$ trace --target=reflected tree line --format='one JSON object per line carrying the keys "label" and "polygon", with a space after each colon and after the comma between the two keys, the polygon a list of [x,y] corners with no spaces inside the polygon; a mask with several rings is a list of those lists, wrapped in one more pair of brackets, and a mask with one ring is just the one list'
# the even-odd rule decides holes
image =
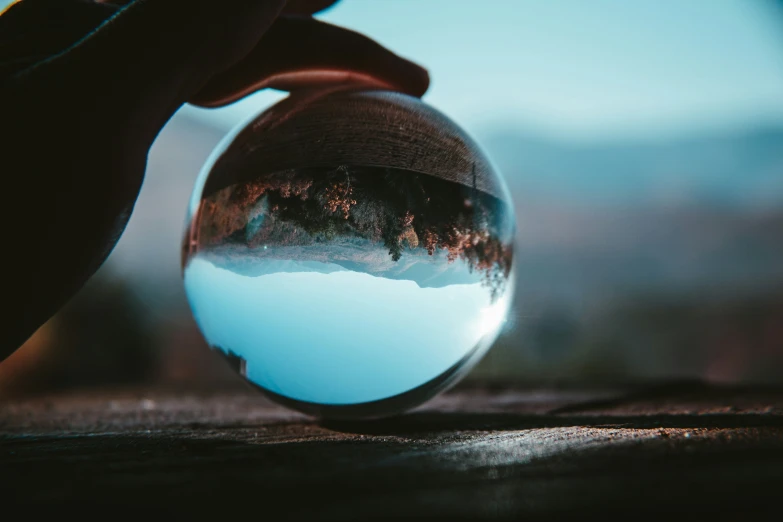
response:
{"label": "reflected tree line", "polygon": [[347,238],[361,238],[383,245],[394,262],[399,261],[406,251],[424,249],[430,256],[443,251],[448,261],[463,260],[471,270],[480,272],[484,283],[496,294],[505,287],[512,264],[512,234],[507,221],[512,218],[508,207],[497,198],[471,187],[430,176],[402,170],[378,167],[339,167],[330,169],[318,168],[291,170],[263,176],[255,180],[230,186],[204,199],[197,217],[197,249],[232,243],[244,244],[252,248],[264,246],[311,245]]}

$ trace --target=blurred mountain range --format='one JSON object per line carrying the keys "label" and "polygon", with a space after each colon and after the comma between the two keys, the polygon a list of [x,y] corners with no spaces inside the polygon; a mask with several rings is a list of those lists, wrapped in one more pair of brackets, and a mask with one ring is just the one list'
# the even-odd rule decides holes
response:
{"label": "blurred mountain range", "polygon": [[652,143],[611,143],[580,146],[554,143],[514,133],[498,134],[485,145],[506,177],[517,209],[520,260],[524,269],[518,273],[521,287],[555,296],[579,297],[587,291],[593,300],[603,294],[635,292],[678,293],[718,286],[738,292],[756,292],[783,277],[783,128]]}
{"label": "blurred mountain range", "polygon": [[506,177],[512,192],[524,195],[525,200],[556,200],[564,204],[612,206],[706,206],[711,208],[756,210],[783,207],[783,128],[766,127],[749,130],[644,142],[623,141],[585,144],[552,141],[514,129],[487,133],[484,145]]}

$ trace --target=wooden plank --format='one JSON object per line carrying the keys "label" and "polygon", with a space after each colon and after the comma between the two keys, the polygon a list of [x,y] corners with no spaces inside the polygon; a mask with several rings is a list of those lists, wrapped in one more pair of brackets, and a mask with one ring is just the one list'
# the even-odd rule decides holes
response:
{"label": "wooden plank", "polygon": [[778,508],[783,476],[783,390],[723,389],[689,385],[631,392],[529,391],[510,388],[460,388],[407,415],[368,423],[321,423],[273,405],[257,395],[240,393],[213,395],[186,390],[88,391],[65,395],[9,400],[0,403],[0,497],[5,507],[20,502],[31,508],[105,506],[123,509],[173,509],[180,515],[247,508],[258,517],[368,520],[406,517],[507,519],[511,518],[560,519],[566,516],[649,515],[683,516],[768,515]]}

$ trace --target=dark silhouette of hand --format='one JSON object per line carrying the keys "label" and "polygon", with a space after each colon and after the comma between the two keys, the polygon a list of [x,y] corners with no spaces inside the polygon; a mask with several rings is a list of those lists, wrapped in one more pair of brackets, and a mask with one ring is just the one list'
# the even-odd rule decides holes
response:
{"label": "dark silhouette of hand", "polygon": [[109,254],[124,229],[142,184],[149,148],[165,123],[186,102],[206,107],[222,106],[264,87],[292,90],[347,83],[394,89],[420,97],[427,90],[427,71],[397,56],[362,35],[315,20],[311,15],[333,4],[336,0],[141,0],[114,3],[80,0],[21,0],[0,16],[0,140],[3,204],[2,219],[6,273],[4,331],[0,345],[0,361],[9,355],[81,288]]}

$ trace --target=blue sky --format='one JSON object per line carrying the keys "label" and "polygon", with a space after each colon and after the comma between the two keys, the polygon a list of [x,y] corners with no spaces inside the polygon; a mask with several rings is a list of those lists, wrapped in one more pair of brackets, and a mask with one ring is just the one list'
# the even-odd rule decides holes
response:
{"label": "blue sky", "polygon": [[[425,99],[473,132],[500,125],[515,127],[563,138],[582,140],[633,136],[650,137],[783,122],[783,11],[762,0],[658,0],[652,1],[584,0],[344,0],[320,18],[363,32],[402,55],[416,60],[429,68],[433,84]],[[226,109],[208,111],[191,109],[185,111],[229,128],[282,95],[268,91]]]}

